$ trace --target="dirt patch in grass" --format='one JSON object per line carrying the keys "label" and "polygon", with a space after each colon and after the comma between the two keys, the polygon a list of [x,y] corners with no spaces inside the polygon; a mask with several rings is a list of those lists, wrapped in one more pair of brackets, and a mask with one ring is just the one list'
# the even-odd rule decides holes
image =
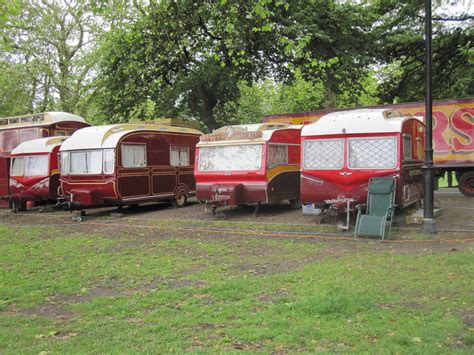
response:
{"label": "dirt patch in grass", "polygon": [[77,315],[73,312],[69,311],[65,309],[65,305],[63,303],[53,302],[48,302],[38,306],[30,308],[20,310],[15,308],[5,312],[10,315],[21,315],[31,317],[43,317],[54,318],[58,320],[68,320],[73,318]]}
{"label": "dirt patch in grass", "polygon": [[151,283],[147,287],[147,289],[152,290],[157,288],[162,285],[166,286],[172,289],[187,288],[185,287],[202,288],[208,284],[204,281],[196,280],[178,279],[159,277],[155,277]]}
{"label": "dirt patch in grass", "polygon": [[461,314],[463,321],[466,327],[470,329],[474,329],[474,310],[466,310],[461,313]]}

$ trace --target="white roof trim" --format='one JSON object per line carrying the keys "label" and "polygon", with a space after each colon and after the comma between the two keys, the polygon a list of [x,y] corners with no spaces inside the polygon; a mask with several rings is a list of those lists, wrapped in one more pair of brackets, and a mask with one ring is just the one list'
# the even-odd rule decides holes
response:
{"label": "white roof trim", "polygon": [[403,124],[406,120],[415,118],[422,121],[422,119],[414,116],[407,117],[396,115],[392,110],[382,109],[360,109],[351,111],[335,112],[322,116],[319,120],[314,123],[304,126],[302,130],[302,136],[315,136],[339,134],[387,133],[401,132]]}
{"label": "white roof trim", "polygon": [[54,148],[62,144],[65,140],[70,138],[65,136],[53,136],[44,138],[36,139],[24,142],[18,145],[11,153],[11,155],[25,154],[38,153],[51,153]]}
{"label": "white roof trim", "polygon": [[75,131],[71,137],[61,146],[60,151],[98,149],[115,148],[122,137],[128,134],[136,132],[146,132],[146,131],[177,133],[188,134],[200,136],[202,132],[189,128],[173,126],[150,124],[113,124],[115,125],[94,126],[83,128]]}

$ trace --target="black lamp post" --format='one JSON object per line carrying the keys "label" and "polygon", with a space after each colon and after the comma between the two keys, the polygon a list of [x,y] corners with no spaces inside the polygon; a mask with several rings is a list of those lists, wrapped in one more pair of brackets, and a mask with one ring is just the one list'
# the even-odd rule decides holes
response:
{"label": "black lamp post", "polygon": [[424,200],[423,223],[423,232],[434,234],[437,233],[436,225],[434,215],[434,175],[433,158],[432,135],[432,45],[432,25],[431,4],[431,0],[425,0],[425,65],[426,87],[425,110],[425,122],[426,126],[425,137],[425,159],[423,168],[424,180]]}

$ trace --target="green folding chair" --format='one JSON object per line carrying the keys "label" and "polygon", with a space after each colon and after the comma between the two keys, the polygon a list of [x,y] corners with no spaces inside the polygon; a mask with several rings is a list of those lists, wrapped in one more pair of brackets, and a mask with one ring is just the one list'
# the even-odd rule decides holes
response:
{"label": "green folding chair", "polygon": [[[395,196],[395,179],[392,177],[374,177],[369,180],[368,190],[367,203],[362,205],[357,205],[356,208],[358,210],[355,229],[354,238],[356,238],[360,235],[369,236],[380,236],[383,242],[388,229],[388,235],[387,239],[389,238],[392,224],[395,206],[394,202]],[[365,215],[363,212],[365,209]]]}

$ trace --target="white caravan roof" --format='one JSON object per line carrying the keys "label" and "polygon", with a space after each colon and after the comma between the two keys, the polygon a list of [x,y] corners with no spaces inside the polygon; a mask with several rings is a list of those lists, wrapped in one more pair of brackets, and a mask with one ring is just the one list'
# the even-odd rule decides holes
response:
{"label": "white caravan roof", "polygon": [[385,133],[396,132],[401,132],[403,123],[407,120],[415,118],[422,121],[422,118],[413,116],[406,117],[396,111],[385,109],[357,109],[355,110],[330,113],[323,116],[316,122],[303,127],[302,132],[302,136],[315,136],[337,134]]}
{"label": "white caravan roof", "polygon": [[149,131],[162,132],[179,133],[197,135],[201,135],[203,132],[189,128],[151,124],[118,124],[99,126],[93,126],[80,129],[74,132],[70,138],[61,146],[60,151],[90,149],[115,148],[122,137],[132,132]]}
{"label": "white caravan roof", "polygon": [[23,154],[40,153],[51,153],[54,148],[62,144],[69,137],[63,136],[53,136],[44,138],[36,139],[24,142],[18,145],[11,153],[13,155]]}

